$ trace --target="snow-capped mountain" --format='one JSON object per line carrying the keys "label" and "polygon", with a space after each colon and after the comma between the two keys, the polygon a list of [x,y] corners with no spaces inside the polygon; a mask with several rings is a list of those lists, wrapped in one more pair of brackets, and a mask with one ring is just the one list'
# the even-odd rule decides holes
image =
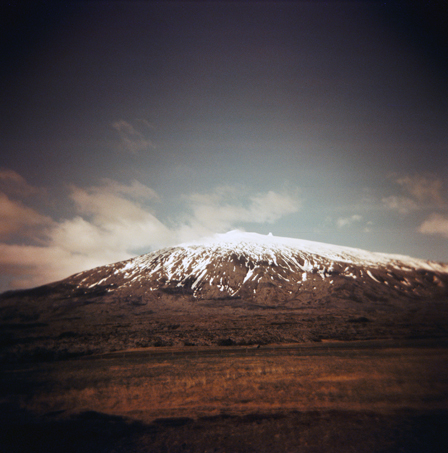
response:
{"label": "snow-capped mountain", "polygon": [[61,281],[28,290],[0,294],[0,319],[4,328],[0,333],[0,355],[15,360],[19,357],[63,357],[69,355],[120,350],[136,347],[174,345],[240,345],[318,341],[322,339],[344,340],[390,338],[448,338],[448,265],[401,256],[378,253],[308,241],[234,231],[207,240],[167,248],[124,261],[82,272]]}
{"label": "snow-capped mountain", "polygon": [[448,282],[448,265],[404,256],[369,252],[363,250],[309,241],[234,231],[200,242],[195,242],[167,248],[125,261],[79,273],[65,280],[75,290],[83,289],[88,290],[103,288],[107,293],[136,295],[149,298],[154,293],[189,295],[200,300],[237,298],[267,303],[297,300],[302,302],[318,298],[334,296],[384,300],[395,296],[426,297],[447,294]]}

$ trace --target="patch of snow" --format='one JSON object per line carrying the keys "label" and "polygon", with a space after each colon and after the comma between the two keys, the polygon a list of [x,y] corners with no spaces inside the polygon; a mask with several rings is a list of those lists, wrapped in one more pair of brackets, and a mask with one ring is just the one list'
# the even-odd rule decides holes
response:
{"label": "patch of snow", "polygon": [[94,287],[98,285],[99,285],[105,281],[108,280],[109,276],[108,276],[104,278],[99,281],[94,283],[87,288],[90,288]]}
{"label": "patch of snow", "polygon": [[243,281],[243,284],[251,278],[253,274],[255,269],[249,269]]}
{"label": "patch of snow", "polygon": [[243,232],[238,230],[234,230],[225,234],[218,234],[212,237],[206,238],[200,241],[184,244],[182,246],[197,245],[205,245],[214,247],[219,246],[224,249],[233,248],[236,246],[251,248],[255,252],[268,249],[272,251],[284,249],[288,249],[316,255],[334,261],[362,264],[371,266],[374,265],[390,265],[397,268],[408,270],[419,268],[442,272],[448,272],[448,264],[444,264],[432,262],[401,255],[396,255],[365,251],[365,250],[322,243],[298,239],[279,237],[254,233]]}
{"label": "patch of snow", "polygon": [[[448,264],[435,263],[403,256],[369,252],[358,249],[296,239],[276,237],[272,235],[262,235],[235,230],[229,233],[215,236],[206,240],[163,249],[112,266],[108,271],[108,275],[89,287],[100,285],[115,275],[124,279],[121,284],[127,286],[145,281],[153,281],[155,286],[172,282],[179,287],[184,286],[186,281],[192,282],[194,294],[206,289],[201,286],[207,280],[210,285],[219,283],[220,290],[235,294],[248,282],[260,283],[264,276],[272,280],[283,280],[291,284],[301,282],[316,280],[318,273],[322,279],[334,278],[335,268],[341,277],[357,279],[357,275],[367,275],[376,282],[381,283],[372,273],[376,269],[391,270],[387,274],[392,283],[394,268],[405,272],[416,269],[424,269],[436,272],[448,273]],[[95,280],[95,275],[90,273],[86,276],[79,272],[80,285],[86,285]],[[243,271],[238,279],[236,263],[231,262],[236,255],[239,260],[238,269],[246,269],[246,275]],[[230,263],[230,280],[224,270]],[[434,275],[434,284],[444,284]],[[412,286],[409,279],[399,285]],[[104,272],[96,273],[96,278]],[[226,284],[227,278],[232,286]]]}
{"label": "patch of snow", "polygon": [[375,281],[379,283],[382,283],[374,277],[370,271],[371,270],[367,270],[367,272],[368,276],[374,280]]}

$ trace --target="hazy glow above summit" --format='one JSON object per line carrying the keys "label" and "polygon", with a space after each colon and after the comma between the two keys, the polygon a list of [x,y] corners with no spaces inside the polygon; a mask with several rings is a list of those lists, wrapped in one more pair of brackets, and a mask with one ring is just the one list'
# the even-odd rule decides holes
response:
{"label": "hazy glow above summit", "polygon": [[0,25],[3,32],[0,70],[2,94],[0,132],[0,290],[33,286],[66,277],[76,272],[165,247],[237,229],[422,258],[448,262],[448,102],[448,61],[442,17],[429,2],[412,8],[397,2],[60,2],[10,7]]}

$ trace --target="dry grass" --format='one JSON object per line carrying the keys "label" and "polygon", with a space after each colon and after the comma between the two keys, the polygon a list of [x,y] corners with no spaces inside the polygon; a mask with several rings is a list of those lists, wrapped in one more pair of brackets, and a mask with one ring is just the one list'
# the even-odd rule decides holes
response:
{"label": "dry grass", "polygon": [[158,417],[215,415],[220,413],[239,414],[288,410],[329,410],[334,409],[387,411],[404,408],[419,409],[433,409],[448,408],[448,348],[426,348],[330,347],[326,344],[306,348],[270,348],[257,350],[240,348],[205,350],[193,350],[137,351],[103,357],[73,360],[63,362],[40,364],[32,370],[10,369],[9,378],[24,376],[31,380],[35,389],[31,395],[20,389],[8,398],[19,398],[23,407],[41,415],[53,411],[63,411],[68,414],[90,410],[148,421]]}

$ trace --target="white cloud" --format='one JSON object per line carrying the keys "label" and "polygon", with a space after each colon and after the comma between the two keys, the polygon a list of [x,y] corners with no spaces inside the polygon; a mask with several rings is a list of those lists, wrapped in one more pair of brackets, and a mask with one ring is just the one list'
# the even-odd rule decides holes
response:
{"label": "white cloud", "polygon": [[51,244],[62,248],[74,253],[97,254],[104,257],[106,250],[108,257],[112,255],[124,260],[123,256],[130,256],[134,250],[165,245],[172,241],[172,232],[150,212],[146,205],[142,205],[138,199],[144,198],[152,200],[158,199],[157,194],[151,189],[135,181],[129,187],[107,180],[105,184],[84,189],[71,187],[71,197],[74,202],[78,216],[64,221],[58,224],[51,234]]}
{"label": "white cloud", "polygon": [[395,182],[401,187],[405,195],[399,196],[393,195],[382,199],[383,205],[389,209],[397,211],[398,213],[406,215],[414,211],[427,212],[433,212],[429,216],[416,230],[423,234],[437,235],[448,238],[448,219],[445,214],[447,207],[447,203],[443,191],[443,183],[441,179],[433,175],[417,175],[411,176],[407,175],[403,176],[391,175]]}
{"label": "white cloud", "polygon": [[407,175],[408,176],[397,177],[396,182],[402,187],[416,200],[421,203],[428,202],[438,204],[442,204],[443,201],[442,196],[442,180],[434,176],[415,175],[411,176]]}
{"label": "white cloud", "polygon": [[251,198],[250,214],[251,218],[249,221],[260,223],[273,223],[283,216],[297,212],[300,208],[301,203],[298,198],[297,194],[277,193],[273,191],[270,191],[264,194],[260,194]]}
{"label": "white cloud", "polygon": [[191,234],[195,229],[203,234],[207,234],[227,231],[236,227],[241,227],[241,223],[273,223],[282,217],[296,212],[300,209],[301,203],[297,193],[279,193],[272,191],[251,196],[247,196],[242,188],[224,187],[217,188],[212,194],[193,194],[184,198],[192,211],[191,216],[187,219],[186,224],[180,227],[181,237],[188,236],[187,240],[192,239]]}
{"label": "white cloud", "polygon": [[41,195],[45,193],[43,189],[35,187],[27,183],[25,179],[20,175],[16,172],[10,169],[2,168],[0,171],[0,190],[7,194],[15,196],[27,197],[33,195]]}
{"label": "white cloud", "polygon": [[117,222],[130,221],[138,222],[146,219],[148,214],[147,208],[143,208],[139,201],[147,199],[152,200],[158,200],[158,195],[153,191],[145,186],[141,185],[136,187],[135,182],[130,186],[124,186],[108,182],[104,185],[91,187],[87,189],[81,189],[74,186],[71,187],[71,198],[75,203],[78,212],[92,217],[97,224],[109,221]]}
{"label": "white cloud", "polygon": [[413,211],[420,209],[419,204],[414,200],[408,197],[398,196],[393,195],[393,196],[386,197],[382,198],[382,203],[387,209],[396,211],[401,214],[408,214]]}
{"label": "white cloud", "polygon": [[398,176],[394,173],[391,177],[397,185],[401,187],[402,194],[398,195],[393,195],[382,198],[382,203],[387,209],[392,210],[404,215],[410,214],[411,212],[428,209],[443,209],[447,206],[442,193],[443,185],[441,178],[431,175],[411,175]]}
{"label": "white cloud", "polygon": [[136,199],[147,199],[152,200],[159,201],[160,199],[159,195],[152,189],[142,184],[138,180],[133,180],[130,185],[121,184],[115,181],[108,179],[104,180],[106,186],[113,192],[126,195],[131,196]]}
{"label": "white cloud", "polygon": [[349,226],[356,222],[359,222],[364,218],[360,215],[356,214],[352,215],[353,216],[343,218],[341,217],[336,220],[336,224],[338,228],[341,228]]}
{"label": "white cloud", "polygon": [[437,213],[434,213],[420,225],[418,231],[424,234],[437,235],[444,236],[442,237],[448,238],[448,217],[442,215]]}
{"label": "white cloud", "polygon": [[5,240],[22,235],[27,236],[31,234],[35,236],[39,230],[41,233],[42,228],[49,227],[52,223],[51,219],[26,206],[19,201],[12,200],[5,194],[0,192],[0,239]]}
{"label": "white cloud", "polygon": [[172,242],[173,232],[152,214],[142,201],[158,201],[158,195],[151,189],[136,181],[127,186],[111,180],[104,180],[101,185],[83,189],[73,186],[69,197],[73,200],[76,216],[56,222],[19,202],[9,200],[6,196],[0,193],[0,236],[4,239],[24,231],[28,232],[31,239],[38,240],[39,227],[46,226],[37,245],[0,244],[2,254],[0,262],[3,272],[11,276],[12,287],[35,286],[53,280],[66,277],[72,273],[134,256],[136,250],[157,248]]}
{"label": "white cloud", "polygon": [[[113,123],[112,126],[118,133],[120,137],[122,143],[125,149],[132,154],[138,154],[142,151],[144,151],[155,147],[154,143],[141,132],[136,129],[132,124],[123,120],[120,120]],[[146,122],[144,123],[146,126],[150,123]],[[145,120],[139,120],[141,122]]]}
{"label": "white cloud", "polygon": [[16,201],[12,201],[1,193],[0,237],[7,239],[14,233],[26,231],[29,239],[27,245],[0,243],[0,269],[9,281],[9,287],[31,287],[64,278],[76,272],[132,257],[137,253],[200,238],[218,232],[225,232],[246,223],[272,223],[284,216],[298,211],[301,205],[296,193],[279,193],[271,191],[250,196],[241,188],[219,187],[210,194],[193,194],[184,198],[189,213],[179,213],[178,221],[168,225],[156,217],[154,206],[160,201],[156,191],[134,180],[128,185],[107,179],[98,185],[85,188],[70,186],[70,198],[73,202],[74,216],[57,222]]}
{"label": "white cloud", "polygon": [[58,280],[66,277],[84,269],[89,269],[104,264],[104,261],[93,256],[87,256],[83,254],[74,254],[55,246],[45,246],[9,244],[0,243],[0,272],[9,279],[9,288],[26,288],[36,286]]}

